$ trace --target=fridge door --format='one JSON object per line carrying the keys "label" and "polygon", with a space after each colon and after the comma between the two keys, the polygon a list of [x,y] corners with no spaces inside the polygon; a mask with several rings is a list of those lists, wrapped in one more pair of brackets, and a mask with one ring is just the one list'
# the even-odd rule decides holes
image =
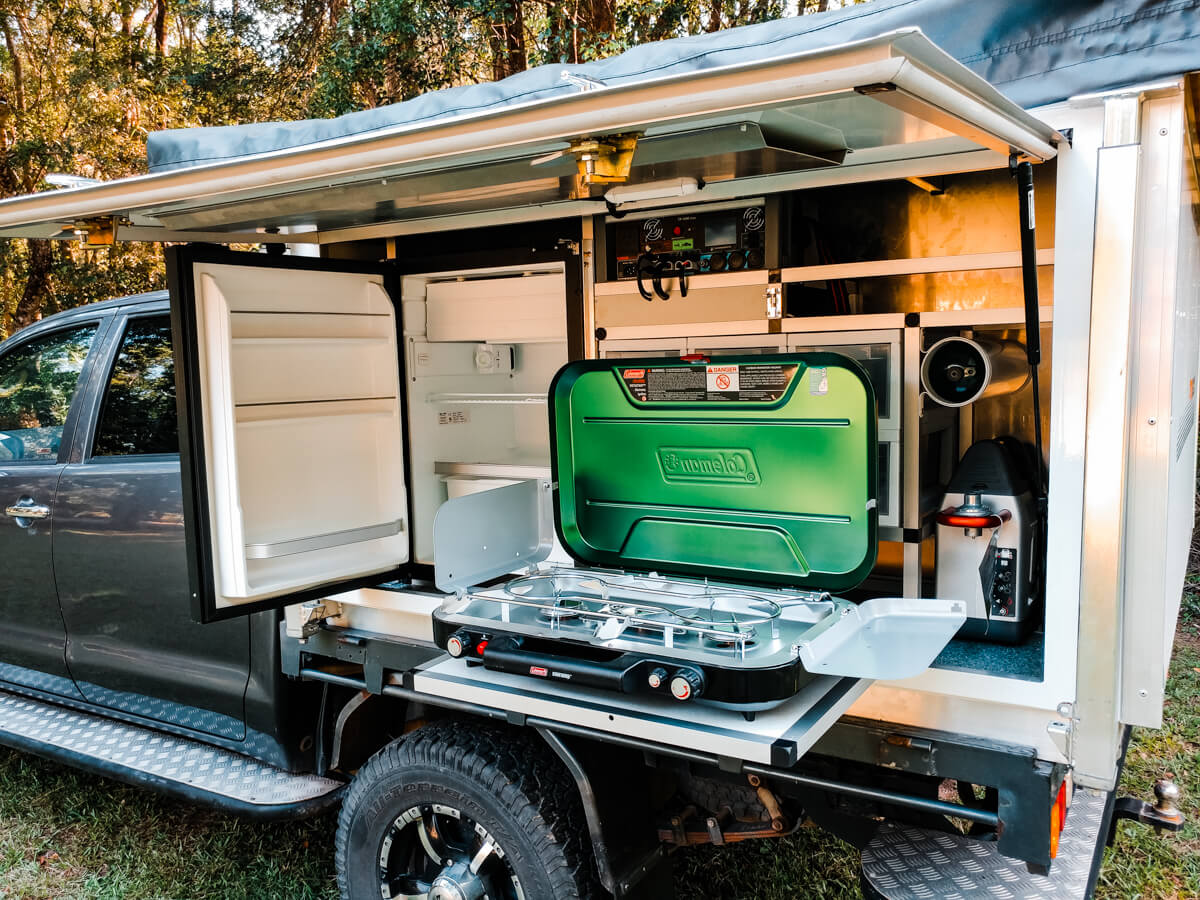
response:
{"label": "fridge door", "polygon": [[179,403],[183,482],[194,615],[202,622],[231,617],[361,585],[397,571],[410,560],[410,538],[397,313],[384,267],[187,246],[167,249]]}

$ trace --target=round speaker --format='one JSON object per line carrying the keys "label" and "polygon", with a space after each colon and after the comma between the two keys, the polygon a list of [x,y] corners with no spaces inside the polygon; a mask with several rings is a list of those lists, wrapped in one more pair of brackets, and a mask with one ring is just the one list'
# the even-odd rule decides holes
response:
{"label": "round speaker", "polygon": [[926,393],[939,404],[949,407],[962,407],[983,398],[1011,393],[1021,389],[1029,380],[1029,368],[1024,349],[1018,342],[951,336],[938,341],[927,352],[921,365],[921,382]]}

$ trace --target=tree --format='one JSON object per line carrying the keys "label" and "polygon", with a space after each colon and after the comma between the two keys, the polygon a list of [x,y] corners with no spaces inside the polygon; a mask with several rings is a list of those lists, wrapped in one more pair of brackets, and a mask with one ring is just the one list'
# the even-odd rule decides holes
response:
{"label": "tree", "polygon": [[[819,12],[844,0],[799,0],[793,8],[784,0],[223,0],[141,0],[0,0],[0,197],[46,189],[45,175],[57,171],[109,180],[145,171],[145,135],[160,129],[339,114],[401,101],[430,91],[505,77],[535,65],[591,61],[640,43],[767,20],[790,12]],[[162,286],[163,274],[158,249],[130,245],[89,252],[63,240],[0,241],[0,338],[62,307]]]}

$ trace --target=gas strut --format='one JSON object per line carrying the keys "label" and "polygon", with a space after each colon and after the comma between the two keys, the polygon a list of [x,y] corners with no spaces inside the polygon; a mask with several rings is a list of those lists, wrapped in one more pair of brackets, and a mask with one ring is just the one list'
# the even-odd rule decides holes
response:
{"label": "gas strut", "polygon": [[1039,378],[1039,366],[1041,358],[1039,294],[1034,202],[1033,167],[1029,161],[1019,161],[1014,153],[1009,160],[1010,170],[1017,178],[1026,339],[1025,343],[1033,393],[1033,402],[1037,484],[1036,491],[1039,513],[1044,518],[1046,511],[1046,482],[1044,476],[1043,447]]}

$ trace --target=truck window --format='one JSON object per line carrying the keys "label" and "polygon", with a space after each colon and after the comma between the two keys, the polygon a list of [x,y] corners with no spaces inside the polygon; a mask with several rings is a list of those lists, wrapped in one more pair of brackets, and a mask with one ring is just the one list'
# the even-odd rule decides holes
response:
{"label": "truck window", "polygon": [[0,358],[0,463],[15,461],[51,464],[57,461],[64,426],[80,375],[97,330],[95,322],[84,326],[59,331],[17,346]]}
{"label": "truck window", "polygon": [[165,317],[132,318],[126,327],[103,400],[92,452],[93,456],[122,456],[178,453],[178,444],[174,370],[169,319]]}

